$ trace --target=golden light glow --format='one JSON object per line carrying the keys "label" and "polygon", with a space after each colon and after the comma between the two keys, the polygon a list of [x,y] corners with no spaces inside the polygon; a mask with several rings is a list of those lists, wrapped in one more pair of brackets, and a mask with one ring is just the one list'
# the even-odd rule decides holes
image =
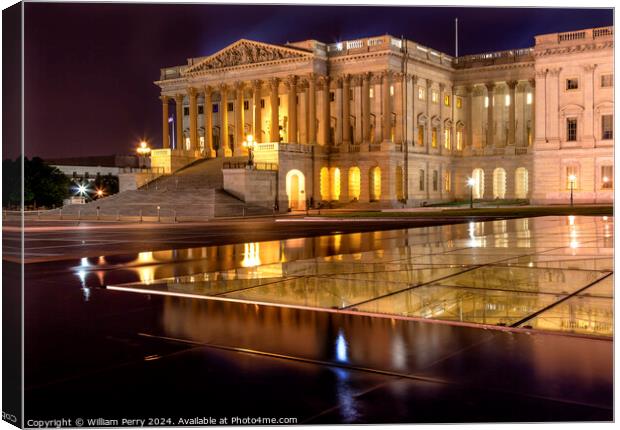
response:
{"label": "golden light glow", "polygon": [[242,267],[255,267],[261,265],[260,254],[260,244],[257,242],[253,243],[245,243],[244,246],[243,259],[241,263]]}
{"label": "golden light glow", "polygon": [[340,184],[340,169],[336,167],[332,167],[330,170],[330,182],[331,200],[339,200],[340,196],[341,189]]}
{"label": "golden light glow", "polygon": [[371,173],[371,200],[379,200],[381,196],[381,171],[380,167],[376,166],[377,167],[372,168]]}
{"label": "golden light glow", "polygon": [[349,169],[349,197],[352,199],[359,200],[361,192],[361,172],[359,167],[355,166]]}

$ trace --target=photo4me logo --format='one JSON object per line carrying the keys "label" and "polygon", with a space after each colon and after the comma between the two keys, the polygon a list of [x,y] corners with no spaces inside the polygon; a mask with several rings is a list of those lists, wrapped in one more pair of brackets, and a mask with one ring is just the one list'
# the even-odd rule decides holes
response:
{"label": "photo4me logo", "polygon": [[2,411],[2,419],[9,422],[16,424],[17,422],[17,418],[15,415]]}

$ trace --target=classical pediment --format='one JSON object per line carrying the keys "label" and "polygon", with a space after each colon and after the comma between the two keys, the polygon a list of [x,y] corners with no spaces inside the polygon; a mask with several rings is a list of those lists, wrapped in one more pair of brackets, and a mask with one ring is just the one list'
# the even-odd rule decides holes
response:
{"label": "classical pediment", "polygon": [[242,66],[251,64],[266,63],[282,60],[312,58],[312,53],[296,48],[290,48],[242,39],[204,59],[196,64],[187,68],[184,74],[190,74],[210,71],[211,70]]}

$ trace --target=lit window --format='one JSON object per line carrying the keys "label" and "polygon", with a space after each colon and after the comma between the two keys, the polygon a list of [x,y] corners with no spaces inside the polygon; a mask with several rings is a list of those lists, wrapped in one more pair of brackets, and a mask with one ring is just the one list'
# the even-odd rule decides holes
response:
{"label": "lit window", "polygon": [[432,133],[431,137],[432,141],[431,141],[433,149],[437,147],[437,128],[432,128]]}
{"label": "lit window", "polygon": [[606,75],[601,75],[601,87],[612,87],[613,85],[613,74],[604,74]]}
{"label": "lit window", "polygon": [[185,148],[186,150],[190,150],[191,146],[190,138],[188,137],[186,137],[185,140]]}
{"label": "lit window", "polygon": [[420,86],[419,88],[418,86],[418,97],[420,100],[424,100],[425,99],[425,95],[426,93],[424,88]]}
{"label": "lit window", "polygon": [[505,95],[505,106],[510,106],[511,100],[510,95]]}
{"label": "lit window", "polygon": [[569,141],[576,141],[577,139],[577,119],[575,118],[567,118],[567,135],[566,140]]}
{"label": "lit window", "polygon": [[199,137],[199,142],[200,150],[203,151],[204,151],[205,141],[204,135]]}
{"label": "lit window", "polygon": [[464,133],[460,130],[458,130],[456,134],[456,149],[460,152],[463,148],[462,140],[463,134]]}
{"label": "lit window", "polygon": [[369,91],[369,96],[370,98],[374,98],[374,88],[370,88]]}
{"label": "lit window", "polygon": [[613,166],[609,165],[604,165],[606,166],[601,166],[601,179],[602,183],[601,188],[604,189],[613,189]]}
{"label": "lit window", "polygon": [[422,169],[420,169],[419,172],[419,189],[420,191],[424,191],[425,187],[425,171]]}
{"label": "lit window", "polygon": [[446,173],[445,171],[443,177],[444,191],[449,192],[451,191],[451,174],[448,170]]}
{"label": "lit window", "polygon": [[450,140],[451,134],[449,129],[445,129],[444,132],[444,148],[448,150],[452,149],[451,148],[451,142]]}
{"label": "lit window", "polygon": [[484,107],[487,108],[488,108],[489,104],[489,97],[487,96],[485,96],[484,101]]}
{"label": "lit window", "polygon": [[390,92],[390,96],[394,96],[394,87],[395,86],[391,85],[389,90]]}
{"label": "lit window", "polygon": [[461,109],[462,107],[462,98],[460,97],[456,97],[456,105],[457,109]]}
{"label": "lit window", "polygon": [[445,95],[444,98],[444,105],[448,107],[450,106],[450,97],[449,95]]}
{"label": "lit window", "polygon": [[602,139],[604,140],[608,140],[613,139],[613,115],[602,115],[601,117],[602,133]]}
{"label": "lit window", "polygon": [[531,92],[529,92],[528,94],[527,92],[526,99],[526,104],[530,105],[532,104],[533,96]]}
{"label": "lit window", "polygon": [[433,90],[432,89],[431,96],[431,101],[434,103],[438,103],[439,95],[437,91]]}
{"label": "lit window", "polygon": [[578,81],[578,79],[576,78],[569,78],[571,79],[566,79],[566,90],[574,90],[579,88]]}
{"label": "lit window", "polygon": [[420,125],[418,127],[418,144],[419,146],[423,146],[424,144],[424,126]]}

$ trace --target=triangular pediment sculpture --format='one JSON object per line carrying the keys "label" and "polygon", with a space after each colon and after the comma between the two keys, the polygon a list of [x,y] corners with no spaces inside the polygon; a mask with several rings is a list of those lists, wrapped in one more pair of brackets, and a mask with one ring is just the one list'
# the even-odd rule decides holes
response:
{"label": "triangular pediment sculpture", "polygon": [[228,68],[250,64],[265,63],[287,59],[308,58],[312,56],[312,53],[296,48],[284,47],[242,39],[233,44],[217,52],[185,70],[186,74],[198,73],[216,69]]}

